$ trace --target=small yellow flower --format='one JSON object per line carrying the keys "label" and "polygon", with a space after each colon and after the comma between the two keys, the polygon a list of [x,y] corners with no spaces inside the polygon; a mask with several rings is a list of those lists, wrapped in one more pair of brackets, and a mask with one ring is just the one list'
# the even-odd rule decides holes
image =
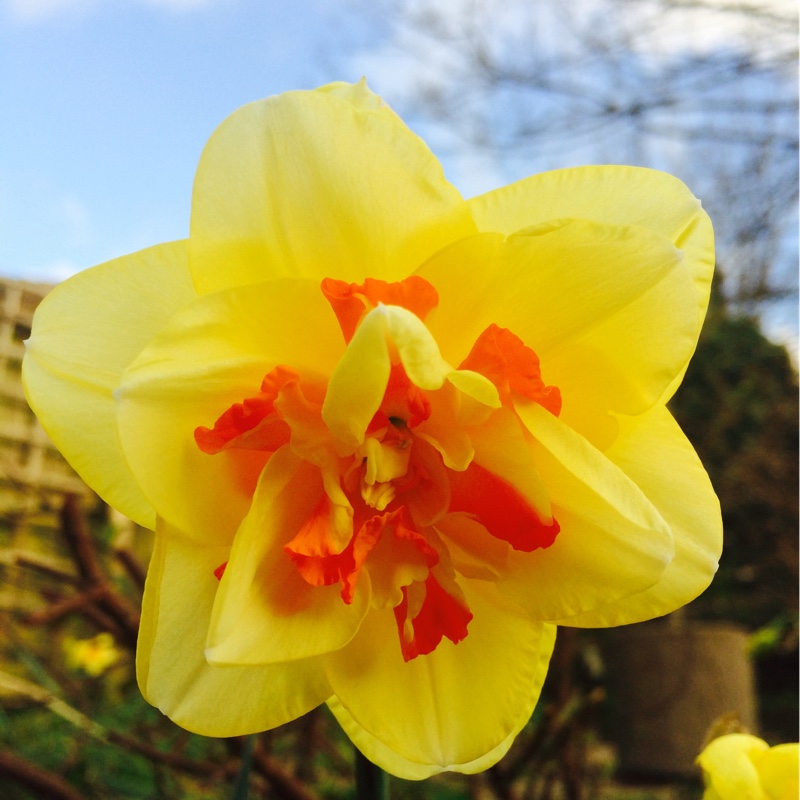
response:
{"label": "small yellow flower", "polygon": [[798,773],[800,769],[797,743],[784,744],[771,747],[761,739],[751,735],[738,733],[723,736],[713,740],[698,757],[697,762],[703,770],[706,787],[702,800],[798,800]]}
{"label": "small yellow flower", "polygon": [[207,735],[230,736],[275,727],[326,701],[354,742],[370,759],[397,775],[416,779],[447,769],[474,773],[498,761],[531,715],[544,680],[557,624],[591,627],[624,624],[668,613],[698,595],[713,578],[721,546],[720,510],[704,469],[666,408],[694,350],[707,304],[714,256],[711,226],[699,203],[678,180],[658,172],[624,167],[591,167],[547,173],[464,202],[425,145],[364,83],[282,95],[237,110],[211,137],[197,169],[189,240],[154,247],[83,272],[53,291],[39,307],[23,369],[28,397],[44,426],[80,474],[109,503],[157,534],[143,605],[136,671],[144,695],[180,725]]}
{"label": "small yellow flower", "polygon": [[115,644],[113,636],[109,633],[104,632],[88,639],[77,639],[70,637],[64,641],[64,649],[66,654],[68,666],[72,669],[82,671],[93,677],[99,676],[120,659],[120,653]]}

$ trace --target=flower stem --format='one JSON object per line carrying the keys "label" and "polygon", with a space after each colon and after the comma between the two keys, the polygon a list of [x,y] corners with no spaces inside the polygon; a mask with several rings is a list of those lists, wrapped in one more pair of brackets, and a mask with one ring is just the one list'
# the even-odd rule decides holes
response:
{"label": "flower stem", "polygon": [[357,800],[390,800],[388,775],[379,767],[368,760],[357,748],[355,754],[355,764],[356,794]]}
{"label": "flower stem", "polygon": [[249,789],[249,779],[252,766],[254,746],[256,737],[254,733],[246,737],[244,747],[242,754],[242,760],[235,787],[234,788],[233,800],[247,800]]}

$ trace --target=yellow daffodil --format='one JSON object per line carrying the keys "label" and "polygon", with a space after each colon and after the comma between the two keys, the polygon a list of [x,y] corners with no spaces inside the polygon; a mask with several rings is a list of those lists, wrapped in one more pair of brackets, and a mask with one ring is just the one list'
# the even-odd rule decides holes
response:
{"label": "yellow daffodil", "polygon": [[713,739],[696,760],[703,770],[706,787],[702,800],[798,800],[798,772],[800,768],[797,743],[783,744],[771,747],[763,740],[752,735],[737,733]]}
{"label": "yellow daffodil", "polygon": [[115,644],[113,636],[107,632],[103,632],[89,639],[77,639],[70,637],[64,641],[64,648],[69,668],[77,670],[81,670],[91,676],[97,677],[118,661],[121,655]]}
{"label": "yellow daffodil", "polygon": [[157,533],[145,594],[136,669],[143,694],[180,725],[205,735],[230,736],[275,727],[326,701],[352,740],[372,761],[405,778],[421,778],[446,769],[474,773],[498,761],[528,719],[540,693],[558,624],[591,627],[631,623],[670,612],[700,594],[714,575],[722,541],[718,502],[695,453],[665,408],[695,347],[707,303],[714,258],[711,226],[699,203],[678,180],[655,171],[622,167],[589,167],[542,174],[466,202],[446,180],[430,151],[364,83],[282,95],[240,108],[215,131],[201,158],[194,188],[190,237],[97,266],[56,288],[39,307],[23,369],[28,398],[48,432],[84,479],[112,505]]}

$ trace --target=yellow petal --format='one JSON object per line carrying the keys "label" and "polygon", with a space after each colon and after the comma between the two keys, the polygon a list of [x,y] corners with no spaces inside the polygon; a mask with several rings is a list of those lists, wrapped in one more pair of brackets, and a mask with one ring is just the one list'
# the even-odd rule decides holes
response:
{"label": "yellow petal", "polygon": [[354,636],[369,606],[369,578],[365,573],[358,582],[352,604],[346,605],[341,598],[339,585],[313,587],[303,579],[283,549],[312,514],[324,491],[318,470],[300,461],[286,446],[271,457],[260,478],[251,509],[237,533],[215,602],[210,624],[206,655],[211,664],[268,664],[305,658],[340,648]]}
{"label": "yellow petal", "polygon": [[716,792],[721,800],[763,800],[759,777],[752,759],[768,749],[766,742],[754,736],[743,734],[730,734],[713,740],[700,755],[697,761],[704,771],[706,782],[710,789]]}
{"label": "yellow petal", "polygon": [[453,369],[441,358],[437,344],[423,323],[411,312],[399,306],[387,306],[380,304],[365,316],[348,346],[344,355],[331,376],[321,415],[334,436],[351,446],[356,446],[363,442],[366,430],[381,402],[388,382],[391,366],[391,351],[396,352],[411,382],[422,389],[439,389]]}
{"label": "yellow petal", "polygon": [[137,678],[144,697],[182,727],[205,736],[237,736],[276,727],[300,716],[327,699],[331,693],[317,659],[307,659],[286,664],[255,666],[213,666],[208,663],[204,654],[207,632],[218,583],[213,571],[228,558],[229,547],[197,546],[179,532],[160,521],[145,590],[137,655]]}
{"label": "yellow petal", "polygon": [[666,408],[657,408],[642,417],[622,420],[618,439],[606,454],[641,490],[654,505],[670,528],[675,541],[675,556],[657,583],[640,594],[570,619],[560,620],[560,624],[582,627],[606,627],[639,622],[669,613],[691,601],[707,587],[715,574],[722,547],[722,525],[719,504],[706,472],[689,442]]}
{"label": "yellow petal", "polygon": [[[386,746],[382,741],[368,732],[357,723],[335,696],[327,701],[328,706],[347,735],[369,759],[393,775],[405,780],[422,780],[442,772],[441,766],[436,765],[422,764],[406,759]],[[503,758],[510,748],[519,732],[515,730],[503,742],[483,756],[470,762],[458,765],[450,770],[467,774],[479,773],[491,767]]]}
{"label": "yellow petal", "polygon": [[290,92],[240,108],[215,131],[202,154],[194,185],[190,245],[191,268],[198,291],[204,293],[281,276],[324,278],[330,276],[349,281],[360,281],[369,276],[392,281],[406,277],[413,268],[448,242],[474,231],[474,223],[459,193],[445,180],[440,166],[425,144],[362,84],[348,91],[340,84],[314,92]]}
{"label": "yellow petal", "polygon": [[682,251],[696,286],[695,304],[700,318],[705,314],[715,260],[713,233],[710,220],[698,201],[680,180],[666,173],[629,166],[591,166],[559,170],[538,174],[470,200],[468,204],[480,230],[509,234],[526,227],[559,218],[582,218],[613,225],[633,225],[647,228],[665,237]]}
{"label": "yellow petal", "polygon": [[[592,166],[560,170],[539,174],[473,199],[468,203],[480,230],[509,233],[552,219],[576,217],[614,225],[632,225],[644,227],[665,237],[683,252],[684,262],[695,289],[685,301],[684,313],[691,312],[697,337],[707,308],[715,260],[714,237],[711,222],[700,203],[682,182],[668,174],[652,170],[625,166]],[[682,379],[685,365],[660,395],[663,403],[672,395]],[[627,330],[634,343],[639,339],[621,319],[618,333],[623,336]],[[672,341],[665,331],[663,342]]]}
{"label": "yellow petal", "polygon": [[188,534],[230,542],[247,511],[264,455],[258,452],[227,450],[213,456],[200,452],[192,434],[197,426],[209,426],[234,403],[258,393],[264,375],[279,363],[289,365],[310,376],[326,375],[343,351],[338,326],[315,282],[281,280],[199,298],[171,321],[125,372],[117,395],[120,437],[126,457],[141,488],[162,517]]}
{"label": "yellow petal", "polygon": [[527,722],[539,696],[555,637],[555,627],[533,623],[513,606],[501,600],[491,585],[467,581],[464,590],[470,608],[474,614],[467,637],[456,646],[444,639],[434,652],[405,663],[402,658],[394,616],[391,610],[370,612],[355,639],[341,651],[325,656],[330,682],[345,714],[341,714],[336,703],[332,707],[356,745],[374,763],[401,777],[418,778],[444,770],[479,771],[501,757],[512,739]]}
{"label": "yellow petal", "polygon": [[795,800],[798,796],[798,776],[800,769],[798,754],[799,745],[795,743],[776,745],[767,751],[758,753],[754,758],[755,764],[761,781],[762,787],[768,800]]}
{"label": "yellow petal", "polygon": [[556,519],[562,527],[552,546],[529,554],[511,553],[509,573],[500,585],[503,591],[520,603],[534,618],[555,621],[597,608],[643,591],[658,581],[674,556],[674,544],[670,529],[653,504],[624,472],[577,434],[539,405],[532,403],[517,405],[517,412],[534,439],[530,446],[540,475],[544,479]]}
{"label": "yellow petal", "polygon": [[113,394],[125,369],[168,320],[194,297],[186,260],[185,241],[155,247],[102,264],[79,274],[56,287],[38,306],[22,369],[28,400],[47,432],[76,471],[105,501],[141,525],[153,528],[156,515],[131,472],[119,444]]}

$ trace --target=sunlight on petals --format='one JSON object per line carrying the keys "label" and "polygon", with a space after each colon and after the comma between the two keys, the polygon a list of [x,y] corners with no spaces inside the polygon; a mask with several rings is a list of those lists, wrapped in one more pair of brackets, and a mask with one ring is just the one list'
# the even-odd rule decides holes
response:
{"label": "sunlight on petals", "polygon": [[452,240],[474,232],[474,223],[457,190],[445,181],[440,165],[422,141],[412,134],[389,108],[368,92],[338,85],[332,90],[288,93],[244,106],[222,123],[205,146],[195,178],[192,202],[190,253],[194,281],[200,293],[286,276],[321,279],[330,275],[350,281],[370,276],[395,281],[408,275],[409,269]]}

